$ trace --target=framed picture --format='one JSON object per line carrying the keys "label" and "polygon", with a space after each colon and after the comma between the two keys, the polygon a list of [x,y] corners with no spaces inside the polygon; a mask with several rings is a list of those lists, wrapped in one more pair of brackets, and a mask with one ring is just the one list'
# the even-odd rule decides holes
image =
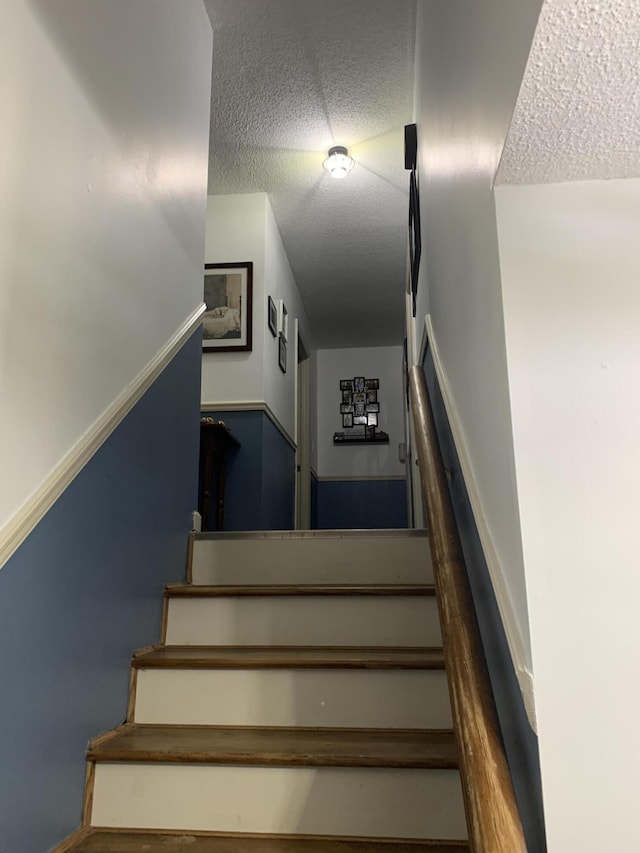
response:
{"label": "framed picture", "polygon": [[354,413],[356,416],[360,416],[365,414],[365,403],[355,403],[354,408]]}
{"label": "framed picture", "polygon": [[275,304],[271,296],[268,296],[268,325],[269,329],[274,337],[278,336],[277,335],[277,309]]}
{"label": "framed picture", "polygon": [[354,377],[354,390],[359,393],[365,390],[365,377]]}
{"label": "framed picture", "polygon": [[353,414],[354,412],[354,405],[351,403],[346,403],[341,404],[340,409],[341,414],[349,414],[347,413]]}
{"label": "framed picture", "polygon": [[366,404],[378,403],[377,394],[377,390],[368,390],[365,392],[366,396]]}
{"label": "framed picture", "polygon": [[343,428],[352,428],[353,426],[354,417],[352,413],[344,413],[342,416],[342,424]]}
{"label": "framed picture", "polygon": [[288,340],[288,312],[283,300],[281,298],[278,302],[278,323],[277,328],[278,334],[282,335],[285,342]]}
{"label": "framed picture", "polygon": [[279,348],[279,355],[278,360],[279,366],[282,372],[286,374],[287,366],[287,359],[286,340],[281,333],[278,340]]}
{"label": "framed picture", "polygon": [[366,401],[365,392],[357,392],[353,394],[353,402],[356,403],[363,403],[363,405]]}
{"label": "framed picture", "polygon": [[353,396],[352,392],[347,390],[343,390],[342,393],[342,403],[347,404],[353,403]]}
{"label": "framed picture", "polygon": [[361,416],[353,415],[353,425],[359,425],[366,426],[368,422],[368,417],[365,413],[365,415],[359,415]]}
{"label": "framed picture", "polygon": [[380,404],[376,402],[377,403],[367,403],[366,406],[366,412],[369,413],[379,413],[380,409]]}
{"label": "framed picture", "polygon": [[379,390],[379,378],[373,379],[365,379],[365,390],[369,391],[370,390]]}
{"label": "framed picture", "polygon": [[238,263],[206,264],[204,270],[204,301],[207,307],[202,319],[203,337],[203,351],[252,351],[252,262],[240,262]]}
{"label": "framed picture", "polygon": [[418,278],[421,255],[421,237],[420,214],[419,195],[416,172],[414,168],[410,174],[410,194],[409,217],[409,245],[410,267],[410,283],[412,298],[412,311],[414,318],[416,315],[416,300],[418,284]]}
{"label": "framed picture", "polygon": [[354,386],[353,380],[340,380],[340,390],[343,391],[347,390],[353,392]]}
{"label": "framed picture", "polygon": [[367,413],[366,420],[367,426],[378,426],[378,413]]}

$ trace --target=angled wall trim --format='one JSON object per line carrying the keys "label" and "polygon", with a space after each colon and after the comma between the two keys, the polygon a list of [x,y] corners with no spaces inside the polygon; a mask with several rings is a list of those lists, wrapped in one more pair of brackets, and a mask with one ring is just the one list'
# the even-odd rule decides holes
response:
{"label": "angled wall trim", "polygon": [[425,319],[425,326],[420,348],[420,364],[424,360],[427,345],[430,345],[437,377],[458,456],[481,543],[490,575],[515,671],[529,722],[533,730],[537,732],[536,721],[533,674],[526,661],[523,640],[506,582],[504,572],[483,509],[468,450],[451,391],[440,356],[431,321],[431,316],[427,315]]}
{"label": "angled wall trim", "polygon": [[269,406],[265,401],[237,401],[233,402],[202,402],[200,407],[202,412],[231,411],[263,411],[285,440],[292,447],[293,451],[297,449],[297,444],[289,434]]}
{"label": "angled wall trim", "polygon": [[115,399],[103,413],[66,454],[39,487],[13,516],[0,532],[0,570],[75,477],[136,404],[199,325],[206,306],[202,302],[127,387]]}

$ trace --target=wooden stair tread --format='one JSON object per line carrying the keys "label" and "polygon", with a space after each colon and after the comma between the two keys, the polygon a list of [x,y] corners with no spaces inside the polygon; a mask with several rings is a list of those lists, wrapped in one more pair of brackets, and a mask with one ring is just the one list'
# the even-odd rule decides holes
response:
{"label": "wooden stair tread", "polygon": [[213,726],[181,726],[127,724],[97,739],[89,745],[88,760],[102,761],[307,766],[386,767],[457,769],[457,755],[453,732],[446,730],[335,729]]}
{"label": "wooden stair tread", "polygon": [[173,597],[208,597],[231,596],[333,596],[435,596],[435,587],[431,584],[272,584],[256,585],[252,584],[234,585],[200,585],[184,583],[166,585],[165,595]]}
{"label": "wooden stair tread", "polygon": [[132,664],[135,668],[189,669],[266,668],[299,668],[320,669],[335,668],[358,669],[407,669],[444,670],[444,659],[442,649],[437,647],[357,647],[237,646],[178,646],[161,647],[142,651],[134,656]]}
{"label": "wooden stair tread", "polygon": [[88,836],[69,849],[69,853],[170,853],[247,853],[468,853],[467,842],[390,839],[374,839],[329,837],[210,833],[193,833],[181,831],[152,832],[147,830],[107,829],[96,828],[89,831]]}

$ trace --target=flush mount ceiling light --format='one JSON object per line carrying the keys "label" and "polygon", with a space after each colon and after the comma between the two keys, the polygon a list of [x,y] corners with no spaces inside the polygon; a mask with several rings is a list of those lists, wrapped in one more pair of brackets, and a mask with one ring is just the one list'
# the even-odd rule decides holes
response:
{"label": "flush mount ceiling light", "polygon": [[342,179],[351,171],[354,165],[354,160],[348,154],[347,148],[343,146],[335,146],[329,149],[327,158],[323,163],[324,168],[330,173],[333,178]]}

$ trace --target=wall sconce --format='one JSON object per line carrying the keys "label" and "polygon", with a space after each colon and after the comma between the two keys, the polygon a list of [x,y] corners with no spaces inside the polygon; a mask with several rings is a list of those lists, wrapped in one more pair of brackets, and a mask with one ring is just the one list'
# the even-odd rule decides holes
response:
{"label": "wall sconce", "polygon": [[335,146],[329,149],[327,158],[323,163],[324,168],[330,173],[333,178],[340,179],[344,178],[351,171],[354,166],[354,160],[348,154],[347,148],[343,146]]}

